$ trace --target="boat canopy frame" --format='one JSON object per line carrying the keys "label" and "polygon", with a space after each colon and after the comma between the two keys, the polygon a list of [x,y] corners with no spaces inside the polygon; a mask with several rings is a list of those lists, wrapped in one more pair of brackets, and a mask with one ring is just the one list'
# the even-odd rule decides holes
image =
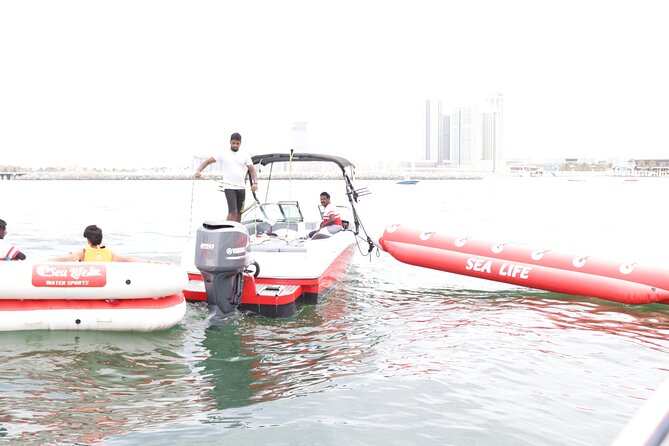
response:
{"label": "boat canopy frame", "polygon": [[272,163],[279,162],[313,162],[318,161],[331,162],[336,164],[341,168],[342,172],[346,175],[345,169],[349,167],[355,168],[354,164],[348,160],[342,157],[321,154],[301,153],[294,153],[272,153],[260,155],[255,155],[251,157],[254,165],[259,164],[265,166]]}
{"label": "boat canopy frame", "polygon": [[369,194],[368,190],[364,188],[357,190],[353,188],[352,179],[355,173],[355,165],[347,159],[342,157],[329,155],[308,153],[296,153],[292,151],[288,153],[271,153],[251,156],[252,163],[255,165],[267,166],[278,162],[328,162],[333,163],[339,167],[346,184],[346,193],[353,212],[354,222],[355,227],[354,231],[357,236],[359,229],[360,223],[358,214],[355,208],[355,204],[360,196]]}

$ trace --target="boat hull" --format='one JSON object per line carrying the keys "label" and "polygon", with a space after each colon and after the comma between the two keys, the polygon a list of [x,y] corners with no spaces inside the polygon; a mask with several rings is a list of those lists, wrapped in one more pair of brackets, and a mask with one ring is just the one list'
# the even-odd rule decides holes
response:
{"label": "boat hull", "polygon": [[[340,241],[338,249],[333,244],[325,263],[322,256],[326,254],[323,250],[309,251],[302,253],[292,252],[257,255],[252,256],[260,265],[260,273],[256,278],[249,274],[244,274],[244,288],[239,309],[268,317],[288,317],[294,315],[301,304],[317,304],[320,296],[345,277],[350,267],[355,248],[354,238],[346,236],[348,241],[342,246]],[[207,297],[201,274],[192,270],[189,274],[189,283],[183,293],[188,301],[206,301]],[[312,265],[321,265],[315,270]],[[327,243],[327,241],[319,241],[315,243]]]}
{"label": "boat hull", "polygon": [[494,243],[450,236],[434,232],[423,231],[398,225],[389,225],[379,241],[382,248],[398,260],[413,265],[464,275],[559,293],[598,298],[633,305],[656,303],[669,303],[669,270],[630,263],[608,261],[585,255],[574,255],[556,252],[552,250],[539,250],[517,245]]}

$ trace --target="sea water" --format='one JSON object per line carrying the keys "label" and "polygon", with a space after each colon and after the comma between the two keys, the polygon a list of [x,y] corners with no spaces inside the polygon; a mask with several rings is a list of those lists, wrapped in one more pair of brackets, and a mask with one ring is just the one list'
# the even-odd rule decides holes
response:
{"label": "sea water", "polygon": [[[600,300],[542,292],[407,265],[362,244],[347,277],[315,306],[305,306],[294,317],[283,319],[237,316],[221,327],[207,328],[206,305],[190,302],[184,322],[169,330],[152,333],[70,332],[0,332],[0,439],[17,444],[103,444],[368,445],[608,445],[668,374],[669,306],[627,306]],[[573,183],[565,178],[525,178],[493,177],[480,180],[421,181],[416,185],[398,185],[391,181],[358,181],[356,187],[368,187],[373,194],[361,198],[358,209],[365,229],[376,239],[391,222],[497,242],[507,242],[664,266],[669,243],[661,200],[669,191],[669,179],[651,178],[629,181],[619,178],[593,178]],[[118,253],[178,263],[196,228],[205,220],[224,218],[227,212],[223,195],[214,181],[1,181],[0,217],[8,221],[8,239],[33,260],[43,260],[83,247],[83,227],[94,223],[103,228],[105,243]],[[258,198],[300,200],[305,214],[316,218],[319,192],[330,191],[336,204],[346,204],[343,186],[336,181],[273,181],[270,190],[260,189]]]}

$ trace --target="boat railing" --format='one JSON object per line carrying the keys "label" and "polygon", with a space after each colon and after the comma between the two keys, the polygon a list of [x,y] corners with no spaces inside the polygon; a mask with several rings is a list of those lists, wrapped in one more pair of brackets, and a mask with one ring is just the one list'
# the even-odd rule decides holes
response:
{"label": "boat railing", "polygon": [[641,407],[617,437],[611,446],[661,446],[669,433],[669,379],[666,379],[661,385]]}
{"label": "boat railing", "polygon": [[307,252],[307,248],[304,244],[300,245],[283,244],[275,243],[267,243],[265,244],[258,244],[249,246],[249,251],[252,252]]}

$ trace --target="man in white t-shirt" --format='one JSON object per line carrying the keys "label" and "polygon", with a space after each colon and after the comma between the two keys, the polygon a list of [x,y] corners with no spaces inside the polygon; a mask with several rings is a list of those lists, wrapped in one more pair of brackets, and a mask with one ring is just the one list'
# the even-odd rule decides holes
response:
{"label": "man in white t-shirt", "polygon": [[251,181],[251,190],[256,193],[257,187],[257,174],[252,162],[250,156],[239,150],[241,143],[241,135],[238,133],[232,133],[230,141],[230,150],[226,151],[215,157],[211,157],[202,162],[194,174],[195,178],[200,178],[202,170],[211,164],[217,162],[221,163],[223,178],[225,185],[224,191],[228,205],[228,220],[239,222],[241,221],[241,212],[243,208],[245,199],[245,189],[244,182],[247,171],[250,173]]}
{"label": "man in white t-shirt", "polygon": [[331,235],[342,230],[343,229],[341,217],[337,210],[336,206],[332,203],[328,192],[322,192],[320,195],[320,202],[323,207],[322,217],[322,221],[317,229],[309,233],[309,237],[313,238],[321,229],[326,228]]}

